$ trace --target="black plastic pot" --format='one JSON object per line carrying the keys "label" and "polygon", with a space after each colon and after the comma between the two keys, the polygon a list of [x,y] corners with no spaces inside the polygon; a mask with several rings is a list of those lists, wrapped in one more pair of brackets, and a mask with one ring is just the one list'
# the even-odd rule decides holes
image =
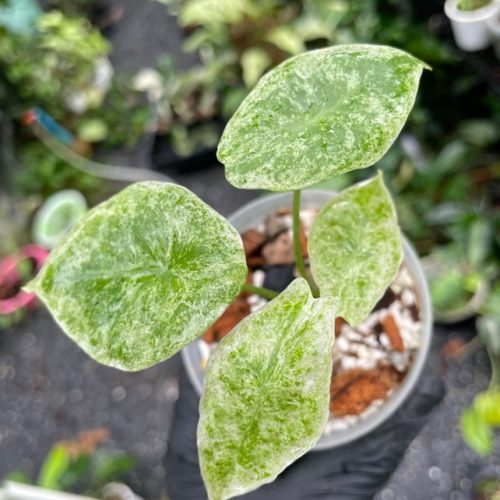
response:
{"label": "black plastic pot", "polygon": [[[175,152],[170,143],[167,135],[157,134],[154,139],[151,154],[151,162],[155,170],[169,174],[176,174],[199,170],[212,165],[217,162],[216,153],[216,146],[208,148],[202,148],[187,156],[180,156]],[[226,123],[222,118],[218,118],[205,123],[213,125],[220,139]],[[193,125],[193,128],[202,124]]]}

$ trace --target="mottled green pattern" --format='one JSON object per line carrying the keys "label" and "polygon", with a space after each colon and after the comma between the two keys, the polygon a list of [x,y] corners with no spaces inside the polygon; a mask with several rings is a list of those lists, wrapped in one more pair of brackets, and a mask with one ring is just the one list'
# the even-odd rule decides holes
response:
{"label": "mottled green pattern", "polygon": [[221,343],[209,361],[200,408],[200,420],[198,428],[198,445],[202,474],[211,500],[220,500],[252,490],[265,483],[272,482],[280,472],[314,445],[320,436],[328,415],[329,387],[331,378],[334,311],[333,298],[314,299],[305,280],[299,277],[278,297],[261,310],[244,319]]}
{"label": "mottled green pattern", "polygon": [[330,179],[345,172],[372,165],[384,155],[401,130],[413,105],[424,64],[407,53],[390,47],[370,45],[343,45],[301,54],[288,60],[263,77],[255,88],[244,101],[226,127],[218,148],[218,158],[225,165],[227,180],[236,187],[285,191],[298,189]]}
{"label": "mottled green pattern", "polygon": [[397,274],[402,258],[402,241],[395,208],[380,172],[376,178],[358,184],[342,192],[324,206],[313,223],[308,244],[312,273],[322,295],[337,297],[339,301],[337,315],[343,318],[353,325],[357,325],[366,318]]}
{"label": "mottled green pattern", "polygon": [[127,370],[139,370],[166,359],[204,332],[208,327],[238,295],[247,273],[241,237],[228,222],[188,190],[180,186],[155,182],[145,182],[133,185],[91,211],[69,233],[50,257],[36,279],[28,287],[39,295],[67,334],[99,362]]}

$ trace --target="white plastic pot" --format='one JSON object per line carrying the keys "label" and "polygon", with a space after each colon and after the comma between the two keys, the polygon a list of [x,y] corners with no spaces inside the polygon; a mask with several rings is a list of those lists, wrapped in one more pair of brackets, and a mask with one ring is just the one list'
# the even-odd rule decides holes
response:
{"label": "white plastic pot", "polygon": [[495,53],[496,57],[500,60],[500,7],[496,14],[488,19],[487,24],[490,33],[490,37]]}
{"label": "white plastic pot", "polygon": [[496,16],[500,9],[500,4],[498,0],[494,0],[489,4],[479,9],[470,11],[460,10],[457,6],[459,0],[446,0],[444,9],[447,16],[450,19],[456,44],[463,50],[472,52],[481,50],[486,48],[490,45],[491,41],[490,31],[488,27],[488,21]]}
{"label": "white plastic pot", "polygon": [[[420,346],[404,379],[377,411],[372,413],[346,429],[332,431],[322,436],[313,450],[318,450],[336,447],[354,440],[366,434],[383,423],[399,408],[412,392],[415,387],[422,372],[428,353],[432,336],[432,312],[428,287],[416,253],[406,239],[403,238],[404,260],[415,284],[415,290],[419,304],[422,326]],[[292,207],[292,193],[282,193],[259,198],[245,205],[228,219],[241,234],[248,229],[257,227],[264,222],[267,217],[278,209],[288,206]],[[203,382],[202,355],[196,341],[182,349],[182,359],[189,378],[198,394],[201,394]],[[301,208],[320,208],[336,194],[332,191],[318,190],[304,190],[301,197]]]}
{"label": "white plastic pot", "polygon": [[35,216],[33,223],[32,233],[33,241],[52,250],[59,242],[74,223],[78,222],[87,210],[87,203],[85,198],[79,191],[71,190],[63,190],[49,196]]}
{"label": "white plastic pot", "polygon": [[63,492],[50,490],[30,485],[23,484],[11,481],[6,481],[0,489],[0,500],[96,500],[95,498],[91,497],[76,495]]}

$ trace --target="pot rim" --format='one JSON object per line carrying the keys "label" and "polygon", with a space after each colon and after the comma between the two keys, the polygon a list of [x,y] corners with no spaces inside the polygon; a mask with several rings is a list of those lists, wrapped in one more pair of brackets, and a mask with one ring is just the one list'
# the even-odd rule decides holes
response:
{"label": "pot rim", "polygon": [[465,23],[472,22],[485,21],[497,12],[500,7],[500,0],[492,0],[491,3],[473,11],[458,9],[457,5],[459,0],[446,0],[444,7],[445,14],[452,20]]}
{"label": "pot rim", "polygon": [[[407,239],[403,235],[404,260],[414,281],[420,310],[422,329],[421,344],[404,379],[377,410],[345,429],[329,431],[328,435],[324,433],[311,451],[317,451],[336,447],[354,441],[376,428],[389,418],[403,403],[414,389],[423,370],[430,346],[432,335],[432,313],[430,295],[425,277],[417,256]],[[230,216],[229,220],[240,233],[258,225],[272,212],[284,206],[292,204],[293,193],[277,193],[255,199],[244,205]],[[183,363],[192,384],[198,394],[202,391],[201,369],[196,365],[196,361],[192,356],[199,356],[199,350],[196,340],[181,351]],[[333,191],[313,189],[303,191],[301,203],[304,207],[320,207],[337,194]]]}
{"label": "pot rim", "polygon": [[499,8],[498,12],[494,15],[489,17],[486,21],[486,23],[490,31],[490,32],[493,36],[497,36],[500,35],[500,5]]}

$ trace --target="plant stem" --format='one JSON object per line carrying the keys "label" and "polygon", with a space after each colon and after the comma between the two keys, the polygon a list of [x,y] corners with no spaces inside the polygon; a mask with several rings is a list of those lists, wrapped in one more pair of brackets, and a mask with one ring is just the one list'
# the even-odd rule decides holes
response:
{"label": "plant stem", "polygon": [[256,294],[262,297],[270,300],[278,296],[280,294],[279,293],[275,291],[270,289],[249,284],[244,284],[241,291]]}
{"label": "plant stem", "polygon": [[319,297],[319,290],[308,274],[306,268],[302,251],[300,232],[300,206],[301,190],[295,190],[293,194],[293,236],[294,254],[295,262],[299,275],[306,279],[310,286],[312,295],[316,298]]}
{"label": "plant stem", "polygon": [[301,191],[296,189],[293,194],[293,239],[294,249],[295,263],[298,271],[300,275],[304,278],[309,281],[307,275],[306,269],[303,257],[300,238],[300,205]]}

